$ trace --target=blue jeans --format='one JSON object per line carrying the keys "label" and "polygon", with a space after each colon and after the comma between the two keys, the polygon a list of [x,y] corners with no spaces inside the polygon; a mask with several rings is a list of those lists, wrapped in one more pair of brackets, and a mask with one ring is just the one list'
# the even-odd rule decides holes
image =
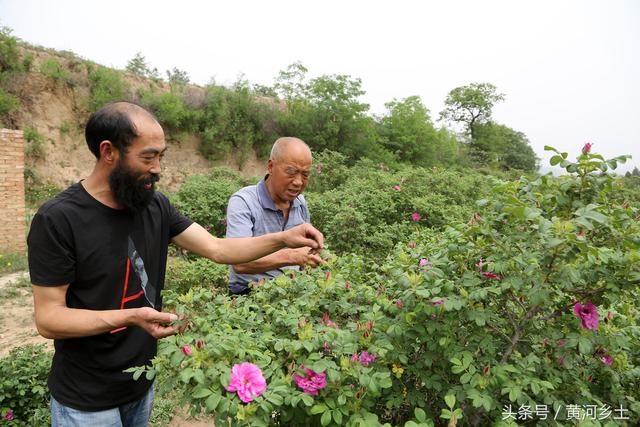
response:
{"label": "blue jeans", "polygon": [[125,404],[121,406],[106,410],[94,412],[77,410],[61,404],[51,396],[51,415],[52,427],[147,427],[150,416],[154,398],[153,385],[146,394],[139,400]]}

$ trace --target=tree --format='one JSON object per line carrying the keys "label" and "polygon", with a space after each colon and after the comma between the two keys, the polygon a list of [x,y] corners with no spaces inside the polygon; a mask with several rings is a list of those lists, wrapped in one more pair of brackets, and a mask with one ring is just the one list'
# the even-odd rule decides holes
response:
{"label": "tree", "polygon": [[145,58],[140,51],[127,63],[126,70],[129,72],[140,76],[157,80],[159,78],[159,74],[157,68],[151,69]]}
{"label": "tree", "polygon": [[371,152],[372,148],[374,125],[373,119],[366,114],[369,108],[368,104],[360,102],[358,98],[365,93],[360,79],[344,75],[325,75],[308,80],[307,75],[308,69],[298,62],[288,66],[285,70],[281,71],[275,81],[273,88],[280,97],[286,101],[287,108],[285,113],[281,115],[279,122],[281,134],[295,135],[306,141],[313,149],[320,150],[327,149],[344,153],[355,160]]}
{"label": "tree", "polygon": [[436,131],[432,125],[428,110],[423,104],[419,96],[411,96],[401,101],[394,100],[385,104],[388,112],[381,120],[380,132],[383,146],[397,155],[398,160],[411,162],[415,164],[434,165],[437,138]]}
{"label": "tree", "polygon": [[440,113],[440,118],[446,120],[464,124],[471,139],[475,139],[475,131],[477,125],[485,123],[491,119],[492,109],[494,104],[505,99],[504,94],[497,93],[497,88],[493,85],[489,83],[473,83],[469,85],[458,87],[450,91],[445,101],[445,109]]}
{"label": "tree", "polygon": [[475,163],[487,166],[499,167],[506,170],[511,169],[516,169],[531,172],[537,171],[537,165],[538,159],[533,151],[525,134],[503,125],[491,122],[475,125],[475,137],[469,144],[469,153]]}
{"label": "tree", "polygon": [[173,70],[166,70],[167,77],[169,84],[173,87],[181,87],[186,85],[191,81],[186,71],[181,70],[174,66]]}
{"label": "tree", "polygon": [[273,88],[278,95],[283,99],[287,100],[300,99],[305,97],[306,83],[305,81],[308,70],[301,62],[296,62],[289,65],[285,70],[281,70],[275,80]]}

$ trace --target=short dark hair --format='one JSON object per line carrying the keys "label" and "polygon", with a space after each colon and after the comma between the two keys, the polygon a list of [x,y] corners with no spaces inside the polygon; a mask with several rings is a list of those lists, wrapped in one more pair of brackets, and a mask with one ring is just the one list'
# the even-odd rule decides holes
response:
{"label": "short dark hair", "polygon": [[85,128],[85,137],[88,147],[98,160],[100,157],[100,143],[106,140],[110,141],[119,152],[126,153],[128,148],[134,139],[139,136],[132,118],[133,114],[145,113],[157,121],[154,115],[143,107],[137,104],[126,101],[121,101],[108,104],[101,109],[95,112],[90,116]]}

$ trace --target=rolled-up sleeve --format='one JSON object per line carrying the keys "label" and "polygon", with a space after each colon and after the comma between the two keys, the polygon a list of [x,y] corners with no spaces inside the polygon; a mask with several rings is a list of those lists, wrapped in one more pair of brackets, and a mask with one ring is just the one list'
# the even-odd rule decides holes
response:
{"label": "rolled-up sleeve", "polygon": [[244,199],[237,195],[233,195],[229,200],[227,211],[227,220],[226,237],[230,238],[247,237],[254,237],[254,224],[250,208]]}

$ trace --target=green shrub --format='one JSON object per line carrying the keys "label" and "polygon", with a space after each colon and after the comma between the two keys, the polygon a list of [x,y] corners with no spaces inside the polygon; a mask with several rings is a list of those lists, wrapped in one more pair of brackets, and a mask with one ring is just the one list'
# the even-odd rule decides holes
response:
{"label": "green shrub", "polygon": [[226,229],[226,210],[229,197],[242,187],[253,183],[235,172],[227,168],[214,168],[209,175],[189,177],[181,186],[177,193],[172,196],[172,201],[180,212],[198,223],[216,236],[224,236]]}
{"label": "green shrub", "polygon": [[162,93],[148,92],[142,92],[141,97],[142,103],[153,111],[156,115],[159,121],[163,126],[167,126],[171,130],[175,131],[182,130],[194,131],[194,112],[187,108],[181,94],[176,92],[171,91]]}
{"label": "green shrub", "polygon": [[11,35],[12,31],[9,27],[0,26],[0,73],[15,71],[19,69],[19,53],[16,38]]}
{"label": "green shrub", "polygon": [[31,126],[26,126],[23,131],[24,138],[26,142],[25,151],[25,155],[29,158],[36,159],[40,159],[44,158],[44,144],[45,138],[42,134],[38,132],[36,128]]}
{"label": "green shrub", "polygon": [[27,72],[25,73],[31,72],[32,68],[33,68],[34,58],[32,54],[28,53],[23,57],[22,62],[22,71]]}
{"label": "green shrub", "polygon": [[0,118],[14,111],[19,107],[20,103],[18,99],[12,95],[6,92],[0,87]]}
{"label": "green shrub", "polygon": [[6,274],[25,270],[28,268],[27,259],[25,254],[9,253],[0,253],[0,274]]}
{"label": "green shrub", "polygon": [[[467,221],[474,212],[474,199],[489,192],[492,179],[472,172],[461,173],[442,169],[407,168],[396,171],[385,170],[369,161],[362,161],[350,168],[346,168],[338,156],[334,154],[318,156],[310,187],[325,191],[306,193],[313,224],[324,233],[328,245],[338,253],[355,252],[380,257],[389,252],[397,242],[407,241],[412,233],[424,227],[441,228],[448,224]],[[414,212],[420,215],[418,222],[413,219]]]}
{"label": "green shrub", "polygon": [[8,424],[20,426],[45,425],[49,424],[49,393],[47,385],[47,378],[51,363],[52,354],[46,351],[44,343],[39,345],[29,345],[13,349],[8,356],[0,359],[0,411],[4,416],[9,410],[13,411],[13,421]]}
{"label": "green shrub", "polygon": [[46,77],[53,80],[56,83],[61,83],[63,82],[69,84],[73,83],[69,70],[62,64],[58,61],[52,58],[48,58],[40,64],[39,71]]}
{"label": "green shrub", "polygon": [[241,80],[230,89],[214,85],[210,85],[207,89],[201,116],[199,118],[199,128],[203,139],[200,148],[202,155],[212,160],[222,159],[232,152],[235,156],[236,163],[240,168],[247,159],[252,149],[256,150],[258,154],[264,156],[275,139],[278,130],[274,128],[276,110],[269,104],[257,102],[248,87],[248,83]]}
{"label": "green shrub", "polygon": [[210,289],[215,292],[226,292],[228,285],[228,266],[217,264],[207,259],[199,258],[192,260],[181,258],[174,258],[168,265],[165,281],[165,288],[180,294],[188,293],[189,289],[205,288]]}
{"label": "green shrub", "polygon": [[108,103],[115,101],[126,100],[128,92],[128,84],[121,78],[121,73],[115,70],[99,66],[94,68],[92,64],[87,63],[88,69],[91,69],[89,76],[90,84],[90,95],[88,101],[89,107],[91,111],[96,111]]}
{"label": "green shrub", "polygon": [[39,175],[31,168],[27,166],[24,170],[25,188],[25,198],[27,207],[33,208],[37,208],[44,202],[52,198],[62,190],[58,187],[49,183],[43,182]]}
{"label": "green shrub", "polygon": [[[570,406],[577,407],[581,417],[589,404],[609,413],[608,419],[583,418],[590,425],[615,425],[615,414],[627,417],[629,426],[640,422],[640,343],[638,333],[640,262],[640,228],[637,208],[611,204],[612,177],[598,173],[624,158],[605,161],[595,154],[581,155],[575,163],[566,161],[566,153],[557,154],[570,175],[540,177],[496,184],[487,198],[478,201],[472,218],[441,230],[422,228],[415,234],[417,245],[399,244],[385,260],[345,255],[318,269],[287,274],[256,287],[248,297],[214,296],[206,289],[167,299],[168,306],[187,316],[190,327],[185,333],[159,341],[159,352],[151,367],[133,369],[135,376],[163,374],[166,380],[158,387],[175,390],[195,413],[207,412],[222,424],[231,416],[235,425],[305,425],[388,426],[479,425],[515,425],[515,419],[505,421],[505,412],[545,405],[550,416],[545,422],[534,411],[529,424],[552,426],[571,421]],[[245,403],[228,390],[233,365],[248,361],[258,366],[267,383],[266,392]],[[301,366],[326,376],[326,383],[319,381],[317,390],[302,390],[293,377],[303,373]],[[590,313],[576,304],[589,305]]]}

